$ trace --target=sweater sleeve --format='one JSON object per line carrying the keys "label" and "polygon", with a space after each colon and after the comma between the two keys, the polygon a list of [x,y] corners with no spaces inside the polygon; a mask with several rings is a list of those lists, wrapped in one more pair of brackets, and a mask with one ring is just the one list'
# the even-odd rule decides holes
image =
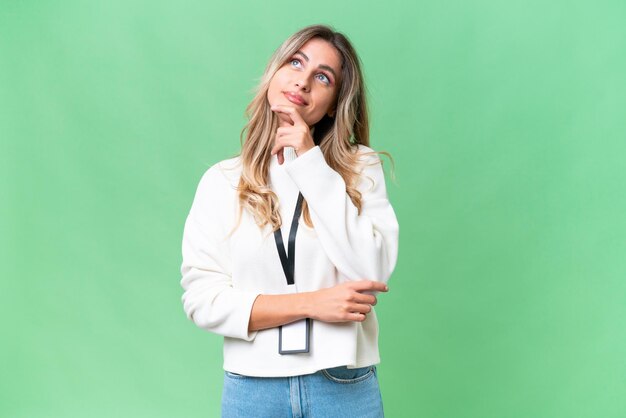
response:
{"label": "sweater sleeve", "polygon": [[256,337],[258,331],[248,332],[249,319],[255,299],[260,294],[235,288],[232,286],[229,249],[223,219],[219,212],[225,208],[225,183],[218,166],[216,164],[205,172],[200,181],[189,213],[185,221],[182,244],[181,286],[184,290],[182,300],[185,313],[198,327],[220,335],[251,341]]}
{"label": "sweater sleeve", "polygon": [[[380,159],[377,155],[360,158],[364,162],[357,188],[362,194],[361,215],[347,193],[345,183],[341,175],[328,165],[319,146],[316,146],[287,164],[286,170],[299,189],[308,204],[315,230],[330,259],[339,271],[349,280],[360,280],[367,279],[387,283],[396,265],[398,250],[399,227],[395,213],[387,197],[384,175]],[[360,150],[371,151],[371,148],[360,145]]]}

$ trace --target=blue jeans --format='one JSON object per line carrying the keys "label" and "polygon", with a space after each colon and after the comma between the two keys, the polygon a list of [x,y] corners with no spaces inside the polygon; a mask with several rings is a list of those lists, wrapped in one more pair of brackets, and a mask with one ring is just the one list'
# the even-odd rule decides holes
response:
{"label": "blue jeans", "polygon": [[246,376],[224,371],[224,383],[221,402],[222,418],[245,418],[249,417],[268,418],[323,418],[340,417],[377,418],[384,417],[381,392],[379,386],[376,366],[372,365],[359,368],[349,369],[345,366],[323,369],[311,374],[289,377],[260,377]]}

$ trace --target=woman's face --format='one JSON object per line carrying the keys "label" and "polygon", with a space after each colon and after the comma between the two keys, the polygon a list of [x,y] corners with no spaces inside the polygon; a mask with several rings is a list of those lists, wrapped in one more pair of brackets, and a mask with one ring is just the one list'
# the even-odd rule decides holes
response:
{"label": "woman's face", "polygon": [[341,56],[332,44],[320,38],[313,38],[308,41],[275,73],[270,82],[267,97],[270,106],[277,105],[294,106],[310,128],[327,114],[334,115],[336,97],[339,87],[341,72]]}

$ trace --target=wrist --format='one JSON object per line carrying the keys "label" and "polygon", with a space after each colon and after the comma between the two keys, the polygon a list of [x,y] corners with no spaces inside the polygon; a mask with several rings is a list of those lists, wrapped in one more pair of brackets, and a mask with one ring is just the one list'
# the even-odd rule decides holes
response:
{"label": "wrist", "polygon": [[299,297],[296,302],[297,311],[301,318],[310,318],[315,319],[315,312],[314,305],[313,301],[315,292],[302,292],[295,294]]}
{"label": "wrist", "polygon": [[304,147],[302,147],[296,151],[296,155],[299,157],[301,156],[310,150],[315,147],[315,144]]}

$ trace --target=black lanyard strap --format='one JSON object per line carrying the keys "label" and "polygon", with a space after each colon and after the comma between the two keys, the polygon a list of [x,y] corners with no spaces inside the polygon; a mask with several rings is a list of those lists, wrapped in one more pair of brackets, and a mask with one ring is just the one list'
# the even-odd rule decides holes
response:
{"label": "black lanyard strap", "polygon": [[288,242],[289,256],[285,253],[281,230],[280,228],[274,231],[274,235],[278,252],[280,257],[282,266],[288,285],[294,285],[295,251],[295,240],[298,227],[298,223],[301,213],[303,197],[302,193],[299,193],[293,218],[290,230]]}

